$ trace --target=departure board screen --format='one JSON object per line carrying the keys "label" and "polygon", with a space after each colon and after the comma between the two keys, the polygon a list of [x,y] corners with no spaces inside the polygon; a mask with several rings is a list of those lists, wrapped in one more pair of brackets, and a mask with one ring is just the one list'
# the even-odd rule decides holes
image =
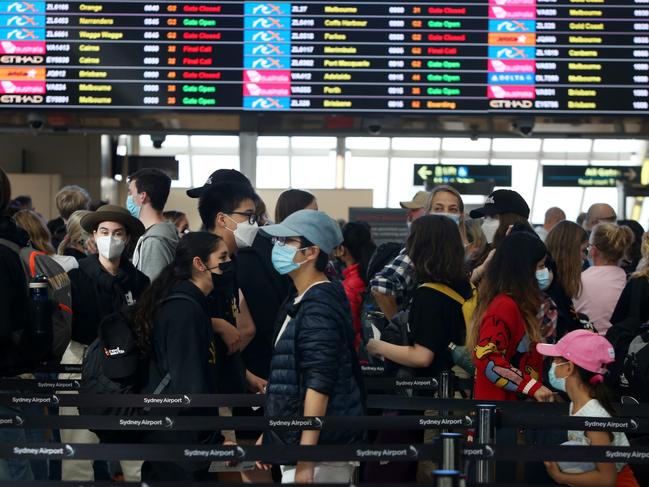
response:
{"label": "departure board screen", "polygon": [[418,113],[639,114],[649,114],[649,0],[515,0],[387,2],[339,1],[268,2],[164,0],[160,1],[0,0],[0,108],[20,107],[72,109],[80,108],[174,110]]}

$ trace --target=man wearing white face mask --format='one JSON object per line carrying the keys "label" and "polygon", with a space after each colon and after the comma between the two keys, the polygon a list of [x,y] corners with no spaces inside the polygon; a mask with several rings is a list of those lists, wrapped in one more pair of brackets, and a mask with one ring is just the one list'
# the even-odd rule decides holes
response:
{"label": "man wearing white face mask", "polygon": [[[134,267],[128,259],[121,257],[129,241],[138,239],[144,232],[144,226],[139,220],[131,216],[127,210],[119,206],[105,205],[83,217],[80,222],[83,229],[93,235],[99,251],[99,255],[90,255],[80,261],[79,268],[69,272],[72,288],[72,307],[74,311],[72,325],[72,340],[62,359],[62,363],[71,364],[81,364],[86,349],[97,337],[97,329],[102,319],[126,306],[132,306],[150,284],[148,277]],[[94,480],[92,461],[65,460],[63,464],[62,476],[64,480],[90,481]],[[98,438],[88,430],[61,430],[62,441],[68,443],[98,443]],[[130,481],[139,481],[139,466],[129,463],[122,465],[125,476]],[[78,415],[77,408],[61,408],[61,415]]]}

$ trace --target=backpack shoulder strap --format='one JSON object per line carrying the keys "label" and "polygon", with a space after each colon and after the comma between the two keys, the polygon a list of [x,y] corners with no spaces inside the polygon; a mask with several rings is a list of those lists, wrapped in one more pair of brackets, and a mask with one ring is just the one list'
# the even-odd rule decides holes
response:
{"label": "backpack shoulder strap", "polygon": [[0,238],[0,245],[2,245],[8,248],[17,254],[20,254],[20,246],[16,244],[16,243],[6,239]]}
{"label": "backpack shoulder strap", "polygon": [[457,302],[462,306],[467,300],[465,299],[455,291],[445,284],[429,282],[420,285],[419,287],[427,288],[435,290],[449,297]]}

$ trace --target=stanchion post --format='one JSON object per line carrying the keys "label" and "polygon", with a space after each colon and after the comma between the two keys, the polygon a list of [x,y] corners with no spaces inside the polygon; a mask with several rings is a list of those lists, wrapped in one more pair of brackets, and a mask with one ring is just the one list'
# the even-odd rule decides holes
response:
{"label": "stanchion post", "polygon": [[432,472],[435,479],[435,487],[457,487],[459,480],[460,476],[460,472],[456,470],[436,470]]}
{"label": "stanchion post", "polygon": [[453,373],[448,370],[444,370],[439,373],[438,379],[438,397],[441,399],[451,399],[454,393],[453,386]]}
{"label": "stanchion post", "polygon": [[[495,430],[496,428],[496,406],[489,404],[478,404],[476,407],[476,417],[477,421],[476,430],[476,441],[477,445],[483,445],[494,444],[496,440]],[[476,460],[476,484],[489,484],[495,481],[495,463],[491,460]]]}
{"label": "stanchion post", "polygon": [[446,432],[441,434],[442,448],[442,458],[441,469],[445,471],[456,470],[460,470],[460,447],[461,439],[463,435],[459,433]]}

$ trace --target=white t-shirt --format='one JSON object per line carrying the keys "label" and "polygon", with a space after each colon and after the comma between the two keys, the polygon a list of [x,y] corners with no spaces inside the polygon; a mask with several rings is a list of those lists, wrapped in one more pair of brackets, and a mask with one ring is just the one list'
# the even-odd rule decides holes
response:
{"label": "white t-shirt", "polygon": [[[289,322],[292,320],[291,316],[287,315],[278,334],[275,342],[275,346],[276,346],[287,327]],[[310,286],[301,294],[294,299],[294,304],[298,304],[302,300],[304,296],[309,290],[315,286],[320,284],[330,282],[328,281],[320,281],[314,283]]]}
{"label": "white t-shirt", "polygon": [[[573,403],[570,404],[570,416],[591,417],[597,417],[610,418],[611,416],[601,404],[595,399],[590,399],[581,409],[576,412],[573,412]],[[590,447],[590,441],[584,431],[568,430],[568,440],[575,443],[572,444],[582,444]],[[625,434],[620,432],[612,432],[613,436],[613,440],[610,446],[619,447],[625,447],[630,445],[628,440]],[[616,467],[618,472],[624,468],[625,463],[616,463]]]}

